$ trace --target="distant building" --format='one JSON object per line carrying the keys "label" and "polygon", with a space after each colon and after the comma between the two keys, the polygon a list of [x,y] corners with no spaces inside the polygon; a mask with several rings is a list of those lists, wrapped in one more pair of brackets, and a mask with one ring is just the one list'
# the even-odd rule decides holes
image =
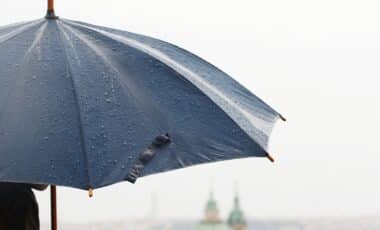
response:
{"label": "distant building", "polygon": [[247,228],[247,223],[243,212],[240,207],[239,197],[237,193],[237,191],[234,200],[234,206],[232,211],[230,212],[227,223],[231,230],[246,230]]}
{"label": "distant building", "polygon": [[195,230],[228,230],[228,228],[219,217],[219,211],[218,209],[216,200],[214,198],[213,192],[210,192],[210,197],[206,205],[205,212],[205,216],[203,220],[196,226]]}

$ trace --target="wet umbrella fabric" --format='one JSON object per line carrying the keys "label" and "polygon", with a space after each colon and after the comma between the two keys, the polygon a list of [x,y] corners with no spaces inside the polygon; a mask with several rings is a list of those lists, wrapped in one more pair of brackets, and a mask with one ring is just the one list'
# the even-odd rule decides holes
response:
{"label": "wet umbrella fabric", "polygon": [[132,33],[64,19],[51,20],[46,19],[0,27],[0,181],[21,182],[61,185],[83,189],[96,188],[127,180],[133,182],[140,177],[203,163],[246,157],[267,157],[268,138],[275,122],[281,115],[222,71],[198,57],[178,47],[156,39]]}

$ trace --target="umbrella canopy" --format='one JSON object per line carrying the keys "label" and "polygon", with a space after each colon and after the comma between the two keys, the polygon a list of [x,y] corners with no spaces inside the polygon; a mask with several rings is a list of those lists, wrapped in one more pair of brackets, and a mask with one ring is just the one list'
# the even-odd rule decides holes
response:
{"label": "umbrella canopy", "polygon": [[276,120],[281,118],[280,114],[219,69],[191,53],[169,43],[149,37],[132,33],[64,19],[56,19],[53,12],[48,19],[39,20],[0,27],[0,181],[37,183],[61,185],[83,189],[96,188],[123,181],[135,182],[137,178],[152,174],[208,162],[248,157],[268,157],[267,148],[269,135]]}

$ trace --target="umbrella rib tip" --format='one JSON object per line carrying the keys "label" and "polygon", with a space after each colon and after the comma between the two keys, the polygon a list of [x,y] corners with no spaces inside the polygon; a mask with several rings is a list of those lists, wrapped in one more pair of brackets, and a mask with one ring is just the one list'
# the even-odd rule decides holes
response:
{"label": "umbrella rib tip", "polygon": [[266,157],[273,163],[275,163],[275,159],[268,153],[266,153]]}
{"label": "umbrella rib tip", "polygon": [[288,120],[283,116],[284,115],[279,114],[280,119],[285,122]]}
{"label": "umbrella rib tip", "polygon": [[91,199],[93,196],[93,189],[90,187],[88,190],[88,195]]}

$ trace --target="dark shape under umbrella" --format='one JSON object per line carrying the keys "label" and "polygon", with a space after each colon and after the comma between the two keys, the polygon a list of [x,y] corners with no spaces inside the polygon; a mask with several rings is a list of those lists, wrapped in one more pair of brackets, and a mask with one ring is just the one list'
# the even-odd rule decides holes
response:
{"label": "dark shape under umbrella", "polygon": [[146,36],[55,17],[51,1],[46,19],[0,27],[0,181],[51,184],[90,190],[126,180],[133,182],[139,177],[208,162],[248,157],[270,157],[267,152],[268,139],[275,122],[281,115],[226,74],[204,60],[174,45]]}

